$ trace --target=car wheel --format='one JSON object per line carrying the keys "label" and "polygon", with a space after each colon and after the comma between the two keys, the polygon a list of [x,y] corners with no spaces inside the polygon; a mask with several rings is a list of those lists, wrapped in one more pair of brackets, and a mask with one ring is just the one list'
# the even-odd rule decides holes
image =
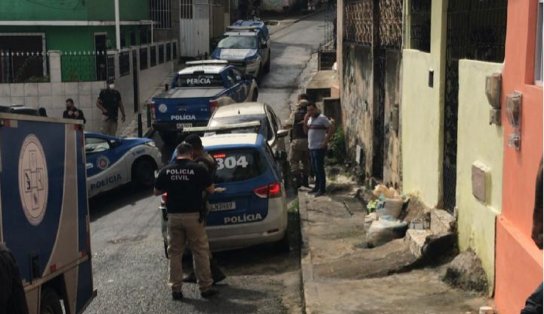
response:
{"label": "car wheel", "polygon": [[264,73],[269,73],[270,71],[271,61],[270,54],[267,62],[264,67]]}
{"label": "car wheel", "polygon": [[41,299],[40,314],[64,314],[60,303],[60,299],[58,295],[52,288],[47,288],[42,291],[41,295]]}
{"label": "car wheel", "polygon": [[290,252],[290,247],[288,234],[287,230],[286,230],[284,235],[281,240],[277,241],[279,242],[274,243],[274,247],[277,252],[286,253]]}
{"label": "car wheel", "polygon": [[252,96],[252,101],[256,102],[258,99],[259,93],[257,89],[255,89]]}
{"label": "car wheel", "polygon": [[155,171],[157,168],[154,162],[148,159],[139,159],[133,164],[132,171],[132,182],[137,185],[147,187],[153,186],[155,179]]}

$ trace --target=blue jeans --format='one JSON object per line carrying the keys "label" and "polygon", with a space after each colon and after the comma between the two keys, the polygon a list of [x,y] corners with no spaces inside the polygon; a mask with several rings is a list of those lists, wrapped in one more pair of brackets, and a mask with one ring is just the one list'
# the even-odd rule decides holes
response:
{"label": "blue jeans", "polygon": [[309,152],[310,152],[311,166],[314,173],[316,177],[315,186],[314,190],[325,192],[326,190],[326,178],[324,166],[324,161],[326,150],[324,149],[310,149]]}

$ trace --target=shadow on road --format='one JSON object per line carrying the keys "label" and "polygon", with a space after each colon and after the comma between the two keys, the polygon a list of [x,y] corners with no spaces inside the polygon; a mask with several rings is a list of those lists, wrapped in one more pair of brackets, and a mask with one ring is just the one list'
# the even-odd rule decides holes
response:
{"label": "shadow on road", "polygon": [[91,221],[94,221],[116,210],[129,205],[134,205],[136,202],[151,196],[153,194],[151,188],[146,188],[136,187],[130,184],[126,185],[104,193],[98,195],[90,199],[89,200],[89,212]]}

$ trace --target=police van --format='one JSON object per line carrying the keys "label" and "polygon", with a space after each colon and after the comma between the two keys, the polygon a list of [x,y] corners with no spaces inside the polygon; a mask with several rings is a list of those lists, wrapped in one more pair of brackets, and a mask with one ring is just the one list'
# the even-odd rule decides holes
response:
{"label": "police van", "polygon": [[[284,250],[289,248],[287,236],[287,221],[288,217],[286,199],[286,191],[283,183],[282,172],[277,160],[266,140],[260,133],[238,133],[236,134],[220,134],[201,137],[205,149],[216,161],[217,169],[214,181],[216,187],[224,188],[224,192],[215,193],[209,197],[210,211],[207,221],[207,231],[211,249],[218,251],[242,248],[265,243],[277,243],[278,247]],[[164,216],[163,217],[163,234],[166,244],[167,238]],[[162,207],[165,203],[163,198]]]}
{"label": "police van", "polygon": [[75,120],[65,120],[0,112],[0,239],[13,253],[20,271],[30,314],[45,313],[59,314],[63,313],[81,313],[96,294],[93,286],[91,260],[91,251],[85,165],[84,136],[81,124]]}

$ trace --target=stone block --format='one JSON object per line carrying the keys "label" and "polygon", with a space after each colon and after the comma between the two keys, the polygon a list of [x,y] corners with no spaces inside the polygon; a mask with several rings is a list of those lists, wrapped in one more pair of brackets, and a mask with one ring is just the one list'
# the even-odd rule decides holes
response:
{"label": "stone block", "polygon": [[453,215],[446,211],[441,209],[432,209],[431,212],[431,230],[434,235],[439,235],[447,233],[454,231],[455,227],[455,219]]}
{"label": "stone block", "polygon": [[487,166],[480,162],[476,162],[472,164],[471,182],[472,180],[472,192],[474,197],[478,200],[483,203],[487,203],[488,185],[489,170]]}
{"label": "stone block", "polygon": [[16,105],[24,105],[25,103],[25,97],[23,96],[12,96],[11,99],[11,104]]}
{"label": "stone block", "polygon": [[11,97],[11,95],[10,84],[0,84],[0,97]]}
{"label": "stone block", "polygon": [[51,90],[52,96],[64,96],[65,94],[65,83],[51,83]]}
{"label": "stone block", "polygon": [[91,83],[89,82],[80,82],[79,81],[78,86],[79,95],[91,95]]}
{"label": "stone block", "polygon": [[487,291],[488,286],[487,277],[482,267],[481,262],[477,255],[471,251],[465,251],[457,256],[447,267],[443,280],[453,286],[466,290],[471,290],[481,292]]}
{"label": "stone block", "polygon": [[25,97],[25,106],[29,106],[31,107],[38,108],[39,106],[38,96],[32,96],[28,97]]}
{"label": "stone block", "polygon": [[432,235],[432,232],[429,230],[423,230],[409,229],[406,233],[405,240],[409,245],[410,250],[417,258],[422,257],[423,248],[425,244],[428,237]]}
{"label": "stone block", "polygon": [[79,94],[78,85],[80,85],[76,82],[72,82],[70,83],[65,83],[65,94],[68,95],[77,95]]}
{"label": "stone block", "polygon": [[25,97],[34,96],[38,96],[38,83],[25,83],[24,86],[24,95]]}
{"label": "stone block", "polygon": [[10,84],[10,88],[11,96],[14,97],[20,97],[24,96],[24,84]]}
{"label": "stone block", "polygon": [[51,96],[52,91],[51,88],[51,83],[39,83],[38,86],[38,96]]}
{"label": "stone block", "polygon": [[49,109],[53,109],[53,103],[52,96],[39,96],[38,101],[40,107],[43,107],[49,110]]}

